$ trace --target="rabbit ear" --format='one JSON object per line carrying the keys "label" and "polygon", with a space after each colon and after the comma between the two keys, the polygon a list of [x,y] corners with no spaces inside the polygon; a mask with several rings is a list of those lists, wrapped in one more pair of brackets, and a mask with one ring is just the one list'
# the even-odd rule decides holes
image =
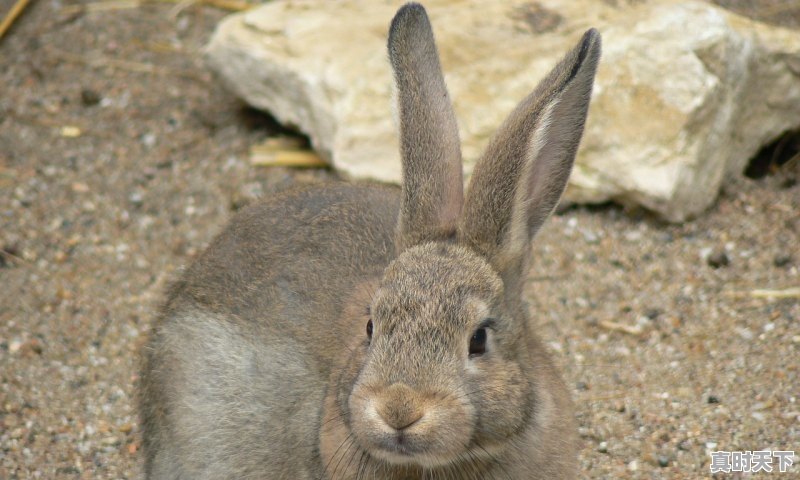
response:
{"label": "rabbit ear", "polygon": [[524,264],[531,239],[556,206],[565,188],[582,134],[589,104],[593,81],[600,56],[601,40],[598,31],[591,29],[585,33],[579,44],[569,52],[528,97],[522,101],[510,115],[496,134],[474,169],[459,229],[459,237],[488,258],[501,273],[510,272],[517,275]]}
{"label": "rabbit ear", "polygon": [[397,85],[400,120],[400,144],[403,177],[402,198],[397,230],[397,245],[400,250],[427,241],[444,239],[454,236],[463,203],[463,186],[460,145],[455,115],[445,85],[431,27],[425,10],[420,4],[410,3],[401,8],[392,21],[388,42],[389,55]]}

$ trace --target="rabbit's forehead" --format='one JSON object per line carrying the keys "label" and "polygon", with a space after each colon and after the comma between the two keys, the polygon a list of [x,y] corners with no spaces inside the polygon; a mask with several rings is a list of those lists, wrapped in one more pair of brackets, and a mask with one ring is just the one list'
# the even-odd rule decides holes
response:
{"label": "rabbit's forehead", "polygon": [[395,292],[382,297],[376,297],[376,310],[374,314],[377,319],[383,320],[404,322],[408,317],[413,317],[417,326],[421,320],[429,319],[435,324],[439,323],[441,319],[449,319],[451,324],[455,320],[462,319],[454,323],[467,325],[491,316],[491,300],[480,296],[454,296],[443,298],[435,292],[427,292],[423,295],[415,291],[409,295],[405,295],[401,292]]}
{"label": "rabbit's forehead", "polygon": [[389,266],[374,297],[373,305],[379,313],[391,313],[442,314],[447,312],[479,316],[488,312],[490,304],[502,295],[503,288],[501,279],[485,260],[465,248],[451,245],[429,244],[406,251]]}

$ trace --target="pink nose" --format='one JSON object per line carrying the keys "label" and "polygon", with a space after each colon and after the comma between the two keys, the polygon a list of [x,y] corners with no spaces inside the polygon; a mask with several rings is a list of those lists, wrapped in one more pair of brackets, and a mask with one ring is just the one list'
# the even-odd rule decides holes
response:
{"label": "pink nose", "polygon": [[424,410],[415,391],[408,386],[402,383],[395,383],[387,388],[381,393],[377,408],[377,412],[387,425],[396,430],[402,430],[412,425],[421,419],[424,415]]}

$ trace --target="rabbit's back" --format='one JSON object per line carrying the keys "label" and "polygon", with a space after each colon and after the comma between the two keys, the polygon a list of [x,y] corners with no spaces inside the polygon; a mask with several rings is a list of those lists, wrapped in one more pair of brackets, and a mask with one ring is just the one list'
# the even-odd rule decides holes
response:
{"label": "rabbit's back", "polygon": [[201,305],[204,310],[230,314],[257,329],[263,328],[266,319],[267,325],[284,328],[303,328],[303,313],[314,314],[315,319],[323,312],[336,310],[352,283],[371,273],[379,274],[394,255],[394,231],[398,209],[398,189],[386,186],[336,184],[308,187],[283,194],[268,201],[251,206],[237,215],[173,288],[171,300],[177,297]]}
{"label": "rabbit's back", "polygon": [[320,408],[330,372],[344,355],[336,345],[349,327],[337,323],[352,291],[361,282],[380,273],[394,254],[393,237],[398,208],[398,190],[389,187],[336,184],[295,190],[241,211],[172,288],[164,312],[154,329],[146,353],[141,398],[146,443],[146,468],[153,478],[244,478],[268,474],[281,478],[280,472],[297,479],[303,470],[309,478],[317,475],[316,447]]}

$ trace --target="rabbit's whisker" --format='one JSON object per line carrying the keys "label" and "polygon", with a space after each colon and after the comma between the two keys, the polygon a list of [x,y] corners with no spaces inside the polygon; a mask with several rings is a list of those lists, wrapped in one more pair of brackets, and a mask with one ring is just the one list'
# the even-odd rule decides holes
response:
{"label": "rabbit's whisker", "polygon": [[350,454],[352,448],[355,446],[356,442],[354,437],[351,433],[348,438],[350,438],[349,444],[345,451],[341,455],[335,467],[331,478],[335,479],[339,468],[345,457],[349,458],[344,467],[344,471],[343,475],[346,475],[353,460],[355,456],[358,452],[358,447]]}
{"label": "rabbit's whisker", "polygon": [[368,464],[369,466],[370,457],[366,450],[364,450],[359,460],[359,467],[357,471],[357,479],[365,477],[367,470]]}
{"label": "rabbit's whisker", "polygon": [[[349,433],[347,437],[341,442],[339,446],[331,457],[326,464],[324,469],[323,470],[323,477],[326,473],[331,463],[337,456],[337,455],[344,445],[350,440],[353,435],[352,433]],[[334,473],[335,475],[335,470]]]}
{"label": "rabbit's whisker", "polygon": [[500,470],[509,480],[513,480],[511,476],[502,463],[479,443],[475,441],[475,445],[485,453],[491,460],[493,465],[496,465]]}

